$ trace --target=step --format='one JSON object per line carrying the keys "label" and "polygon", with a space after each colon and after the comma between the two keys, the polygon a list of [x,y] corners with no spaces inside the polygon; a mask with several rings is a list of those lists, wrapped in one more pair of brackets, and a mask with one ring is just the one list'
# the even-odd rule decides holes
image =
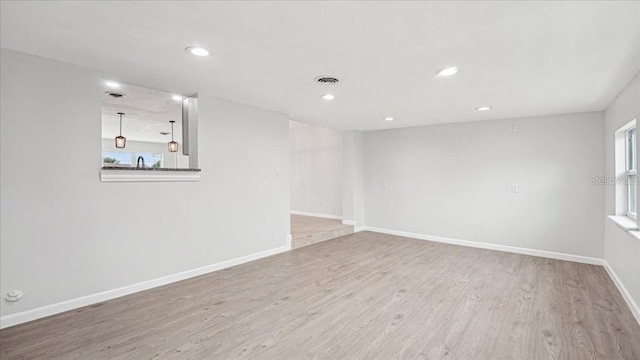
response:
{"label": "step", "polygon": [[302,237],[292,239],[292,248],[294,249],[310,245],[329,240],[353,233],[354,231],[354,226],[350,225],[341,225],[334,229],[313,234]]}

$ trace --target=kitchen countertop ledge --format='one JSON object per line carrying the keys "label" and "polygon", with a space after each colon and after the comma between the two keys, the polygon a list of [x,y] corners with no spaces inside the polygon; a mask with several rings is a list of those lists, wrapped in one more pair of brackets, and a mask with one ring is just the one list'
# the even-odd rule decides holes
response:
{"label": "kitchen countertop ledge", "polygon": [[201,174],[201,169],[183,169],[167,168],[146,168],[142,169],[114,167],[104,166],[100,172],[100,181],[103,182],[199,182]]}
{"label": "kitchen countertop ledge", "polygon": [[105,166],[101,168],[103,169],[101,170],[112,170],[135,171],[173,171],[196,172],[200,172],[201,170],[202,169],[180,168],[141,168],[127,167],[129,168],[123,167],[115,167]]}

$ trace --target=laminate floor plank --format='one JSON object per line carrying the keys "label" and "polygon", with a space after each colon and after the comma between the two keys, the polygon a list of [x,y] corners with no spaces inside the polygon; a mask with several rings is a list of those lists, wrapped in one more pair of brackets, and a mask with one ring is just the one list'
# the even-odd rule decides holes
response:
{"label": "laminate floor plank", "polygon": [[368,232],[359,232],[194,278],[20,325],[0,330],[0,358],[5,359],[387,359],[608,359],[640,359],[640,328],[617,289],[603,268],[599,266],[438,243]]}

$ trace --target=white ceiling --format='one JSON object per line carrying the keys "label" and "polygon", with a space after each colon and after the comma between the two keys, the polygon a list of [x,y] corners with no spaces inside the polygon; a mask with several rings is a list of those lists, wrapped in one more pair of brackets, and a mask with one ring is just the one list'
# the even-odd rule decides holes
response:
{"label": "white ceiling", "polygon": [[171,139],[171,135],[163,135],[159,132],[171,132],[170,120],[176,121],[175,126],[174,137],[178,142],[182,142],[182,109],[181,102],[172,99],[172,94],[125,84],[121,84],[120,88],[115,89],[104,87],[105,92],[113,92],[126,95],[119,99],[105,94],[102,109],[102,138],[107,139],[112,139],[119,135],[119,112],[126,113],[123,117],[122,134],[129,141],[138,141],[158,143],[168,143]]}
{"label": "white ceiling", "polygon": [[[640,2],[380,2],[81,2],[1,2],[1,47],[103,70],[106,78],[180,94],[202,93],[287,113],[291,119],[338,129],[370,130],[431,124],[598,110],[604,109],[640,68]],[[434,79],[434,72],[445,65],[458,65],[461,73],[451,78]],[[342,83],[332,87],[313,84],[313,77],[327,74],[338,77]],[[203,59],[186,53],[184,47],[200,44],[213,54]],[[492,105],[494,110],[481,113],[473,110],[480,105]],[[332,102],[319,97],[329,91],[337,96]],[[384,122],[384,116],[396,117],[394,122]]]}

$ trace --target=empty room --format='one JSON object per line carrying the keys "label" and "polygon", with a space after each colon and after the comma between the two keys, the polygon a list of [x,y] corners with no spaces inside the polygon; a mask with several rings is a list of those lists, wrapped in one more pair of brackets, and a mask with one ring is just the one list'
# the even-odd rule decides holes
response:
{"label": "empty room", "polygon": [[0,359],[383,359],[640,360],[640,253],[637,122],[640,118],[640,1],[3,1],[0,11]]}

